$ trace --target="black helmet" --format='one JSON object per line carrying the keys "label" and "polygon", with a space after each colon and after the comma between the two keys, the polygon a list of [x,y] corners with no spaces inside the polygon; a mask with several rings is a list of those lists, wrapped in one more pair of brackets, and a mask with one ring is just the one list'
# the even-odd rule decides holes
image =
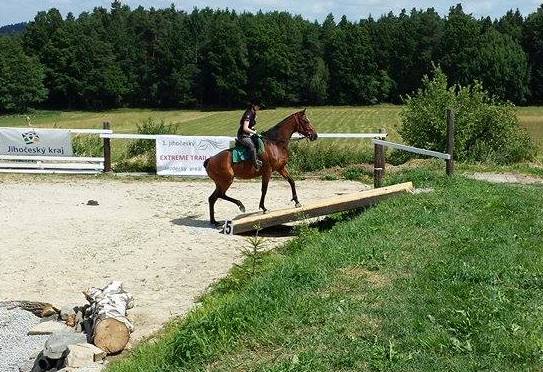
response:
{"label": "black helmet", "polygon": [[264,105],[260,99],[261,98],[256,97],[252,97],[250,100],[249,105],[252,106],[259,106],[261,109],[264,108]]}

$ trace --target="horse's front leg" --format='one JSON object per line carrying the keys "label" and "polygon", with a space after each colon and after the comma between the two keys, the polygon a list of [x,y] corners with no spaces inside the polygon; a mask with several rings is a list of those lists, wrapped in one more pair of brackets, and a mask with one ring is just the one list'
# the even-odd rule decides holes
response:
{"label": "horse's front leg", "polygon": [[300,208],[302,206],[299,201],[297,195],[295,183],[293,179],[290,175],[286,167],[282,169],[277,172],[290,184],[292,192],[292,198],[291,200],[295,202],[295,204],[296,208]]}
{"label": "horse's front leg", "polygon": [[269,182],[271,177],[271,173],[272,173],[270,169],[267,169],[263,171],[262,176],[261,199],[260,200],[259,208],[263,210],[264,213],[268,212],[265,206],[265,199],[268,187]]}

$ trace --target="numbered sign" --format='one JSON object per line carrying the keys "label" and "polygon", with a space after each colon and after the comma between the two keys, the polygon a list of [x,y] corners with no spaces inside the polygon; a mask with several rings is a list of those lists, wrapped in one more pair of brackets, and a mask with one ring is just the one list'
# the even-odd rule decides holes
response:
{"label": "numbered sign", "polygon": [[233,226],[233,222],[228,220],[224,222],[222,233],[226,235],[234,235],[233,233],[234,231]]}

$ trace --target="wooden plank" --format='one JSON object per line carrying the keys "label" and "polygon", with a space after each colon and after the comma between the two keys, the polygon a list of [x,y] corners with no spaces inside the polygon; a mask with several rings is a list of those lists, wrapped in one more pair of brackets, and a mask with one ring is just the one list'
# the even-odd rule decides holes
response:
{"label": "wooden plank", "polygon": [[71,169],[90,170],[88,169],[97,170],[103,170],[104,168],[103,163],[94,163],[96,164],[88,163],[48,163],[38,162],[34,163],[26,162],[7,162],[3,163],[0,163],[0,168],[25,169]]}
{"label": "wooden plank", "polygon": [[400,194],[413,191],[413,184],[409,182],[401,184],[349,194],[311,202],[300,208],[292,208],[273,211],[264,214],[260,212],[250,214],[240,215],[231,221],[234,235],[250,231],[254,231],[256,226],[261,229],[286,223],[330,214],[355,209],[372,205],[383,199]]}
{"label": "wooden plank", "polygon": [[92,175],[101,173],[101,171],[95,170],[96,171],[88,170],[66,170],[34,169],[0,169],[0,173],[9,173],[32,174],[92,174]]}
{"label": "wooden plank", "polygon": [[384,145],[382,146],[394,148],[405,151],[415,153],[432,157],[439,158],[444,160],[448,160],[452,157],[448,154],[442,153],[434,151],[418,148],[401,144],[381,140],[375,139],[373,141],[374,144]]}
{"label": "wooden plank", "polygon": [[[347,139],[349,138],[360,139],[386,138],[388,134],[384,133],[319,133],[319,138]],[[154,135],[132,134],[115,133],[113,134],[104,134],[100,136],[101,138],[120,139],[136,139],[155,140],[161,137],[163,135]],[[300,135],[294,134],[292,138],[295,139],[302,138],[304,137]],[[235,140],[235,137],[227,137],[231,140]]]}
{"label": "wooden plank", "polygon": [[69,131],[70,133],[77,134],[95,134],[99,135],[104,134],[111,134],[113,130],[95,129],[79,129],[73,128],[75,129],[65,128],[40,128],[32,127],[34,128],[20,127],[0,127],[0,131],[2,129],[26,129],[31,130],[64,131]]}
{"label": "wooden plank", "polygon": [[7,155],[0,155],[0,160],[25,161],[48,161],[71,162],[104,162],[104,157],[65,157],[43,156],[29,156]]}

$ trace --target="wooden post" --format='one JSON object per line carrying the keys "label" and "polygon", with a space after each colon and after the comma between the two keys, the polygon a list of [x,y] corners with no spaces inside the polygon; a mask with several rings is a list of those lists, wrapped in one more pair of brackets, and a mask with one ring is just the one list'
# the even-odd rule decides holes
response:
{"label": "wooden post", "polygon": [[446,172],[448,176],[452,176],[454,172],[454,155],[455,137],[454,139],[455,133],[455,118],[454,113],[451,109],[447,109],[447,153],[451,156],[451,160],[446,160]]}
{"label": "wooden post", "polygon": [[[111,139],[109,138],[104,138],[103,140],[103,144],[104,166],[104,172],[112,172],[111,151]],[[111,123],[107,121],[103,123],[103,129],[106,130],[110,130],[111,128]]]}
{"label": "wooden post", "polygon": [[[383,186],[383,180],[385,169],[385,153],[384,146],[376,144],[374,146],[374,188],[379,188]],[[385,129],[380,129],[378,133],[386,133]]]}

